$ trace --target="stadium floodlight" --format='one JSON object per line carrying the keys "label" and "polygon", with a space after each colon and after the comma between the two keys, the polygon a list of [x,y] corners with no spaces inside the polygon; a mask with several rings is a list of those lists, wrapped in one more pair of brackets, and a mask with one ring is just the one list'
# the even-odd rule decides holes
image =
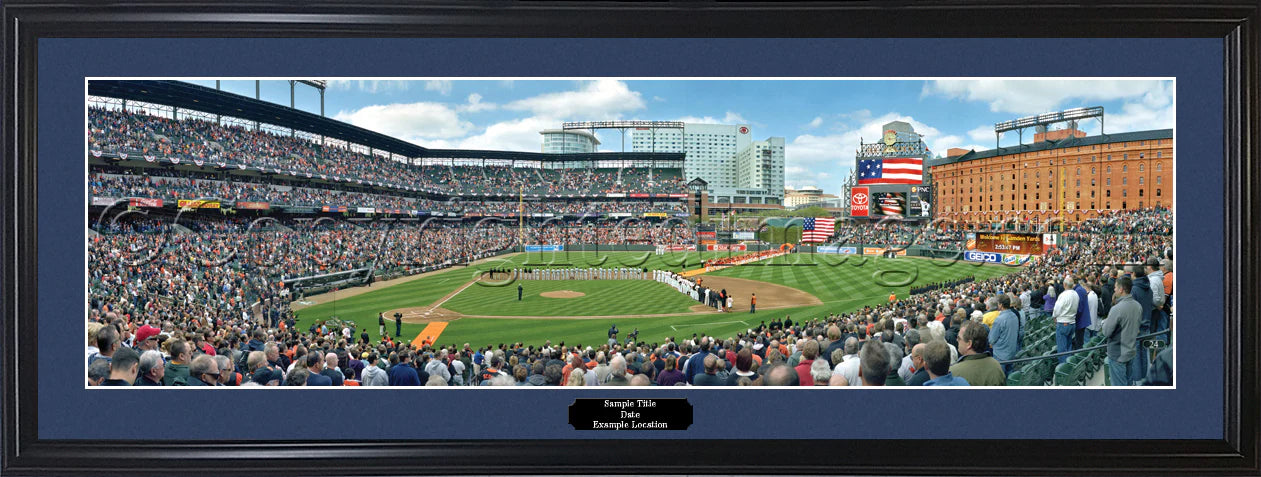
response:
{"label": "stadium floodlight", "polygon": [[684,123],[676,121],[653,121],[631,120],[624,120],[622,121],[597,121],[575,122],[565,122],[561,125],[563,130],[582,129],[606,129],[639,128],[676,129],[684,129]]}
{"label": "stadium floodlight", "polygon": [[300,83],[304,84],[323,90],[327,88],[328,80],[295,80]]}
{"label": "stadium floodlight", "polygon": [[1103,134],[1104,108],[1100,106],[1074,108],[1057,112],[1049,112],[996,123],[994,127],[996,135],[996,149],[998,149],[998,140],[1003,132],[1016,131],[1022,135],[1019,143],[1023,144],[1023,130],[1030,127],[1051,125],[1051,124],[1090,118],[1098,118],[1101,128],[1099,133]]}

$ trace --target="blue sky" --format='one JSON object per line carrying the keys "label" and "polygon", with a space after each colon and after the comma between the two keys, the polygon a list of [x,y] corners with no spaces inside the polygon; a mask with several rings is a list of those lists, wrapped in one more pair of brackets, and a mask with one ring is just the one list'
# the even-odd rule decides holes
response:
{"label": "blue sky", "polygon": [[[987,149],[994,148],[994,122],[1081,106],[1104,106],[1106,130],[1111,133],[1174,127],[1173,80],[1102,79],[1098,80],[1049,79],[835,80],[625,80],[600,78],[584,80],[454,80],[432,79],[400,80],[331,80],[325,99],[325,115],[428,147],[540,151],[540,130],[559,127],[563,121],[631,119],[750,125],[752,138],[785,137],[786,147],[786,184],[792,188],[813,185],[835,195],[852,168],[860,137],[870,143],[880,137],[880,125],[895,119],[910,122],[936,155],[952,147]],[[289,105],[288,81],[267,79],[261,83],[261,99]],[[296,108],[319,113],[319,94],[313,89],[299,84],[295,96]],[[252,80],[222,81],[223,90],[254,97],[255,86]],[[597,132],[604,152],[622,149],[617,130]],[[1099,133],[1099,122],[1090,120],[1079,126],[1091,135]],[[1017,144],[1015,132],[1003,136],[1002,146]],[[214,80],[191,81],[213,87]],[[1032,131],[1025,132],[1026,143],[1032,138]]]}

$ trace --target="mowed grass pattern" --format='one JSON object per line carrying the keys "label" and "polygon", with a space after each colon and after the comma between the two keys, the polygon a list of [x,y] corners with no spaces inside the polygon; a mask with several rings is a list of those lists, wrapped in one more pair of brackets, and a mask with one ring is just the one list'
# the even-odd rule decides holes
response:
{"label": "mowed grass pattern", "polygon": [[852,303],[860,305],[848,309],[876,303],[886,303],[891,292],[902,298],[908,298],[910,287],[974,276],[979,281],[1020,270],[1020,268],[997,265],[979,265],[971,262],[955,262],[908,258],[889,259],[870,257],[815,254],[792,254],[765,261],[706,274],[764,281],[794,288],[813,294],[826,304],[843,305]]}
{"label": "mowed grass pattern", "polygon": [[[605,342],[608,326],[614,322],[625,334],[638,326],[641,340],[657,343],[667,336],[682,337],[700,333],[726,337],[774,318],[791,314],[794,320],[809,319],[886,303],[891,290],[904,299],[912,286],[957,279],[971,275],[981,280],[1021,270],[1015,267],[905,258],[891,259],[830,255],[795,254],[767,261],[772,264],[816,264],[812,266],[746,265],[707,274],[765,281],[803,290],[825,302],[820,305],[760,311],[756,313],[704,313],[673,317],[563,320],[550,319],[466,318],[453,321],[439,338],[439,344],[461,344],[468,342],[475,346],[515,342],[541,345],[543,341],[596,344]],[[337,314],[375,332],[377,311],[428,305],[469,282],[479,270],[520,267],[547,268],[541,264],[552,263],[558,268],[620,267],[679,270],[699,267],[700,253],[672,253],[662,256],[647,252],[550,252],[521,254],[471,267],[462,267],[400,285],[337,301]],[[332,314],[332,304],[324,304],[299,311],[303,329],[313,319],[322,319]],[[481,314],[500,316],[592,316],[620,314],[607,310],[525,315],[499,311]],[[403,335],[406,340],[416,336],[425,325],[404,324]],[[461,306],[462,295],[474,290],[475,285],[449,300],[443,307]],[[516,285],[496,299],[516,302]],[[691,300],[663,285],[665,295],[679,298],[690,305]],[[572,291],[583,282],[552,282]],[[727,256],[727,252],[705,253],[704,258]],[[529,291],[545,282],[523,282]],[[575,299],[547,299],[557,301],[559,306]],[[632,300],[632,293],[619,293]],[[888,270],[900,270],[905,273],[892,273]],[[393,333],[393,323],[386,326]]]}
{"label": "mowed grass pattern", "polygon": [[[540,280],[536,281],[522,281],[500,287],[484,286],[477,284],[468,287],[441,306],[467,315],[504,316],[596,316],[607,315],[685,313],[689,307],[698,303],[665,284],[648,280],[565,280],[561,281]],[[540,293],[563,290],[585,293],[583,297],[569,298],[540,297]],[[523,299],[518,302],[518,283],[524,287]]]}

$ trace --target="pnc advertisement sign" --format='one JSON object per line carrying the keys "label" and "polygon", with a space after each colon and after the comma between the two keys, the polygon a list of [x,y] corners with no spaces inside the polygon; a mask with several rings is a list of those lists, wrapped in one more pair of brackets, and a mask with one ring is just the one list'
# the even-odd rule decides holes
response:
{"label": "pnc advertisement sign", "polygon": [[966,251],[963,258],[967,261],[994,263],[1003,263],[1003,255],[999,253],[972,251]]}
{"label": "pnc advertisement sign", "polygon": [[865,187],[855,187],[851,189],[851,197],[850,210],[851,216],[861,216],[865,217],[869,215],[868,211],[870,202],[870,197],[869,188]]}

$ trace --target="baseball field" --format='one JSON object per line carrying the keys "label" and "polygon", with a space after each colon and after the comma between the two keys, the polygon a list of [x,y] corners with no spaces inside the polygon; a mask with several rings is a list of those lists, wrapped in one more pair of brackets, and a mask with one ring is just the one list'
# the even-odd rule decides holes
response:
{"label": "baseball field", "polygon": [[[488,259],[471,265],[305,298],[293,304],[302,327],[333,316],[351,320],[377,338],[377,313],[386,313],[388,333],[394,334],[393,313],[403,314],[401,338],[410,341],[423,334],[436,338],[436,343],[480,346],[516,342],[540,344],[548,340],[582,345],[604,343],[609,326],[615,323],[624,334],[638,328],[640,340],[651,342],[670,336],[690,336],[694,333],[728,336],[774,318],[809,319],[887,302],[891,292],[904,299],[911,287],[972,276],[980,280],[1018,271],[1019,267],[909,258],[890,259],[819,254],[792,254],[699,275],[703,285],[716,290],[724,289],[735,298],[731,312],[719,312],[695,301],[667,285],[649,280],[506,280],[502,274],[486,275],[487,270],[522,268],[622,268],[681,271],[700,268],[701,260],[729,256],[729,252],[674,252],[659,256],[649,252],[521,252]],[[756,313],[748,312],[752,294],[758,295]]]}

